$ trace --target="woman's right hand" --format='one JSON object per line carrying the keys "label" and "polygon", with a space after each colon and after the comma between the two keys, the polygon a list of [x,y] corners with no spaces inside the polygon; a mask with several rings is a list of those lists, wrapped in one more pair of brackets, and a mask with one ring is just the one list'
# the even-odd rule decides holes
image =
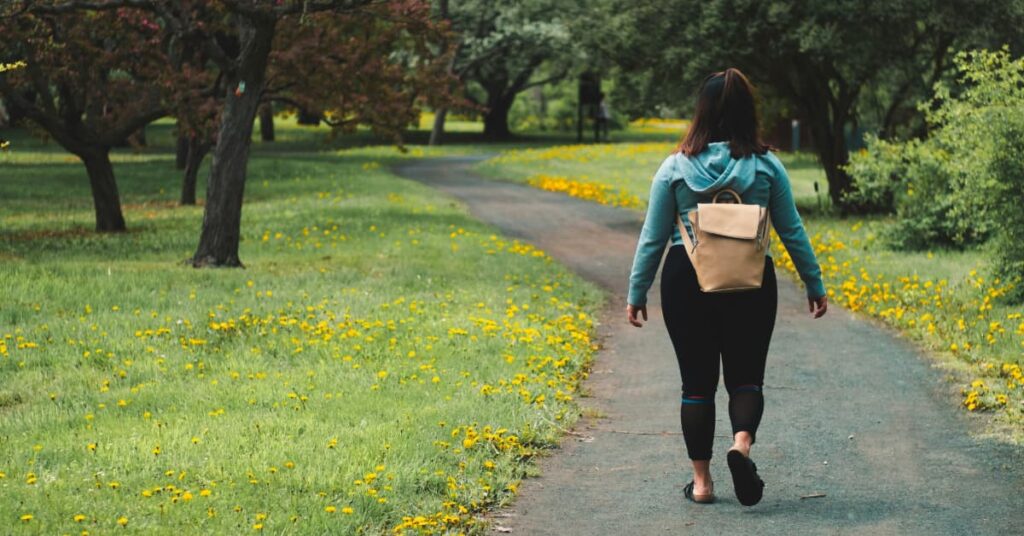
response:
{"label": "woman's right hand", "polygon": [[816,298],[808,298],[808,302],[809,310],[815,319],[819,318],[825,314],[827,310],[827,294]]}
{"label": "woman's right hand", "polygon": [[626,313],[627,311],[627,317],[630,324],[636,327],[642,327],[643,323],[638,320],[638,313],[642,314],[644,322],[648,319],[645,305],[641,306],[636,306],[631,304],[627,304]]}

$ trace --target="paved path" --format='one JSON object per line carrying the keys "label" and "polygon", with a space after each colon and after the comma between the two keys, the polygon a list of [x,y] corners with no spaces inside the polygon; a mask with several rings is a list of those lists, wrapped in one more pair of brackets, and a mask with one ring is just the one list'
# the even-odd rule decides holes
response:
{"label": "paved path", "polygon": [[[713,466],[718,503],[695,505],[684,499],[681,489],[690,477],[678,416],[679,372],[661,316],[657,285],[650,290],[649,323],[639,330],[626,324],[623,313],[626,284],[642,216],[636,212],[606,207],[519,185],[475,178],[468,169],[473,159],[448,159],[405,163],[396,171],[446,192],[466,203],[473,215],[512,236],[527,239],[575,271],[605,287],[612,296],[598,329],[602,346],[586,386],[593,395],[580,401],[603,415],[581,421],[555,454],[540,461],[541,477],[524,480],[514,505],[493,514],[494,523],[522,535],[779,534],[1024,535],[1024,457],[1018,448],[972,439],[965,431],[975,424],[956,409],[953,386],[906,342],[836,306],[819,321],[809,318],[802,290],[780,272],[779,313],[765,378],[765,412],[752,455],[766,484],[764,500],[754,507],[741,507],[734,496],[724,454],[730,443],[726,393],[720,385]],[[824,492],[821,498],[800,497]]]}

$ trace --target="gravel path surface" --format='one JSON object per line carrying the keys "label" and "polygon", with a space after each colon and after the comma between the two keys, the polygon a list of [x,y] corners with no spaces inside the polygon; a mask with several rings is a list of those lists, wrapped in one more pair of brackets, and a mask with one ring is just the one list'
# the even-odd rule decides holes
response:
{"label": "gravel path surface", "polygon": [[967,431],[977,425],[956,408],[955,387],[905,340],[836,306],[820,320],[810,319],[802,289],[780,271],[778,318],[766,369],[764,415],[752,456],[766,485],[762,502],[745,508],[735,498],[724,455],[731,442],[724,385],[718,389],[716,437],[712,468],[718,502],[708,505],[690,504],[681,491],[691,476],[679,425],[680,374],[661,315],[657,285],[649,292],[649,322],[641,330],[628,325],[623,311],[628,274],[643,216],[634,211],[606,207],[517,184],[480,179],[469,170],[476,158],[445,158],[404,163],[395,170],[403,176],[426,183],[464,202],[475,217],[540,247],[565,265],[607,289],[611,297],[598,329],[602,346],[585,387],[591,396],[579,400],[599,416],[582,419],[553,455],[540,460],[541,477],[524,480],[514,505],[491,514],[495,531],[527,535],[763,534],[844,534],[1001,535],[1024,534],[1024,454],[1019,448],[970,437]]}

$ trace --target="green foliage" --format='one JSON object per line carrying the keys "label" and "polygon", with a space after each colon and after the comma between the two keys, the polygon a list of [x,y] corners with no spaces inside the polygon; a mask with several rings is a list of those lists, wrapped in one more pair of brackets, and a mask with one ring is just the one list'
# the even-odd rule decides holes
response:
{"label": "green foliage", "polygon": [[905,142],[892,142],[868,137],[869,148],[853,156],[847,169],[855,179],[855,189],[845,196],[846,202],[873,212],[893,212],[898,216],[895,224],[885,230],[884,237],[891,247],[907,250],[922,250],[935,246],[960,247],[984,241],[992,231],[991,222],[974,219],[953,217],[963,199],[948,187],[955,182],[968,183],[970,179],[954,180],[955,165],[948,150],[937,147],[931,143],[912,140]]}
{"label": "green foliage", "polygon": [[617,20],[611,33],[618,42],[607,49],[620,61],[622,75],[631,79],[621,87],[635,93],[653,92],[635,99],[652,111],[658,102],[676,106],[693,100],[696,87],[706,74],[734,66],[744,71],[756,85],[771,86],[774,95],[786,101],[808,129],[826,173],[833,202],[839,206],[851,182],[841,168],[849,161],[845,133],[853,126],[877,128],[886,134],[906,131],[895,122],[914,122],[913,103],[925,96],[934,83],[948,74],[951,50],[972,46],[990,46],[1017,38],[1024,10],[1019,0],[901,0],[897,2],[864,2],[856,0],[666,0],[659,2],[637,2],[618,0]]}
{"label": "green foliage", "polygon": [[[995,276],[1018,282],[1011,296],[1018,301],[1024,301],[1024,287],[1019,281],[1024,275],[1024,211],[1021,206],[1024,202],[1024,114],[1018,110],[1015,116],[998,125],[999,135],[994,156],[990,163],[990,170],[997,185],[993,192],[994,196],[993,211],[1000,225],[993,244],[996,257]],[[1024,60],[1016,62],[1018,67],[1024,66]]]}
{"label": "green foliage", "polygon": [[998,51],[977,50],[958,53],[954,61],[960,75],[955,84],[941,82],[936,85],[933,100],[920,104],[931,134],[927,139],[902,142],[888,142],[871,138],[868,150],[854,157],[848,169],[855,179],[855,189],[850,198],[896,213],[898,222],[889,235],[894,245],[915,249],[939,245],[965,246],[982,242],[995,236],[998,270],[1005,275],[1020,274],[1024,264],[1024,249],[1011,223],[1020,220],[1024,175],[1020,171],[1024,164],[1019,140],[1024,130],[1024,59],[1013,59],[1006,47]]}
{"label": "green foliage", "polygon": [[[550,131],[575,132],[577,127],[578,84],[576,78],[569,78],[559,82],[532,88],[519,96],[510,110],[509,121],[511,128],[518,131]],[[614,102],[609,107],[610,114],[609,129],[616,130],[625,128],[628,122],[626,116]],[[589,108],[584,108],[585,132],[592,136],[593,123]],[[602,90],[609,95],[614,95],[617,89],[613,82],[603,81]]]}
{"label": "green foliage", "polygon": [[559,81],[567,76],[578,53],[570,28],[570,21],[579,16],[581,8],[578,0],[483,1],[470,0],[452,3],[449,13],[453,27],[458,33],[459,44],[454,63],[454,72],[467,82],[468,97],[485,110],[485,133],[494,138],[505,138],[508,133],[508,112],[518,94],[528,89]]}
{"label": "green foliage", "polygon": [[576,122],[576,86],[575,81],[564,80],[559,83],[536,87],[522,94],[518,97],[510,110],[509,117],[510,126],[513,130],[522,131],[574,131]]}

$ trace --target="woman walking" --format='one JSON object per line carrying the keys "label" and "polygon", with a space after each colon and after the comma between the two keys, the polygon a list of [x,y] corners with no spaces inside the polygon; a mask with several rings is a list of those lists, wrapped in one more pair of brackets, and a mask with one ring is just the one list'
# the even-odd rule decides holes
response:
{"label": "woman walking", "polygon": [[715,395],[719,380],[720,358],[729,399],[728,410],[734,441],[726,456],[739,503],[749,506],[761,501],[763,484],[750,453],[763,412],[763,382],[767,353],[776,318],[777,294],[774,266],[771,256],[767,254],[760,288],[726,293],[702,291],[675,221],[678,213],[692,244],[696,240],[687,215],[700,203],[707,203],[720,190],[730,189],[740,195],[742,203],[767,207],[771,222],[790,255],[806,287],[809,310],[815,319],[826,313],[827,299],[819,266],[795,206],[785,168],[760,139],[756,102],[752,85],[740,71],[732,68],[707,76],[699,90],[694,117],[686,135],[673,154],[666,158],[653,178],[647,213],[634,258],[627,301],[628,322],[641,328],[640,315],[647,321],[646,298],[667,241],[672,241],[662,269],[661,294],[663,317],[677,357],[682,379],[681,422],[687,453],[693,464],[693,480],[683,489],[687,499],[702,503],[715,501],[710,465],[715,424]]}

